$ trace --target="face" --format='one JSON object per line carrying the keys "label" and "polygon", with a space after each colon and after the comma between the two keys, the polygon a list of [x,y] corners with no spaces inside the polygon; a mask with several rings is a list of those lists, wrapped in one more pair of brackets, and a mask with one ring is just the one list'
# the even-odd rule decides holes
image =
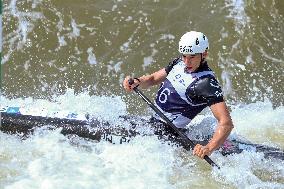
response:
{"label": "face", "polygon": [[187,71],[192,72],[196,71],[200,65],[201,63],[201,59],[206,57],[207,54],[203,53],[201,57],[201,53],[198,54],[182,54],[182,59],[184,62],[186,66]]}

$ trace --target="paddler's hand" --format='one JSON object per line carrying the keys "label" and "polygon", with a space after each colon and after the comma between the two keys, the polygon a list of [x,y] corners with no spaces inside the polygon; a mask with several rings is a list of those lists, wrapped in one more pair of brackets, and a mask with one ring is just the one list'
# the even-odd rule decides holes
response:
{"label": "paddler's hand", "polygon": [[213,152],[208,148],[210,147],[199,145],[201,144],[197,144],[194,148],[193,151],[193,155],[195,155],[199,157],[200,158],[204,159],[205,154],[206,155],[208,156]]}
{"label": "paddler's hand", "polygon": [[134,82],[132,85],[129,83],[129,82],[131,78],[132,77],[128,76],[124,79],[123,84],[124,89],[128,92],[131,92],[132,91],[134,87],[138,86],[140,83],[141,82],[137,79],[134,79],[132,78]]}

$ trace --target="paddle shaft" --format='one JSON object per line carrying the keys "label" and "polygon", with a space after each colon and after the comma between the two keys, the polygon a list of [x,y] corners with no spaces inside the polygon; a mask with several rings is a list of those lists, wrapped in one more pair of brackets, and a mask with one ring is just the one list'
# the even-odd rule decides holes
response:
{"label": "paddle shaft", "polygon": [[[132,89],[150,106],[166,123],[183,139],[185,145],[190,145],[193,149],[195,145],[183,132],[181,132],[163,113],[145,96],[137,87],[139,86],[137,86]],[[206,155],[205,154],[204,159],[212,166],[214,166],[220,169],[220,167]],[[133,84],[135,80],[131,79],[129,80],[129,84]]]}

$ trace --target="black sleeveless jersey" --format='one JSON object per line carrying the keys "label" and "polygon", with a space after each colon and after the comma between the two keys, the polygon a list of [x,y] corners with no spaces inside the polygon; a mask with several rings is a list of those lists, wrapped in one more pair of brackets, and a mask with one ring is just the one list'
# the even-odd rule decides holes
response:
{"label": "black sleeveless jersey", "polygon": [[168,65],[165,69],[168,75],[165,81],[161,85],[156,98],[156,103],[161,111],[178,127],[184,127],[199,113],[206,107],[224,101],[222,92],[221,88],[212,71],[208,66],[206,62],[202,63],[200,67],[194,72],[190,73],[186,71],[186,67],[183,61],[179,58],[177,58]]}

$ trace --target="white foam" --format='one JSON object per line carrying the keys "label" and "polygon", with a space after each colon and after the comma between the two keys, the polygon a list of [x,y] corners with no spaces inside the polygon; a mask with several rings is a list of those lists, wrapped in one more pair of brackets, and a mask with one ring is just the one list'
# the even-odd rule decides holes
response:
{"label": "white foam", "polygon": [[59,44],[60,47],[68,45],[67,44],[67,43],[64,38],[66,37],[62,36],[58,36],[58,40]]}
{"label": "white foam", "polygon": [[[246,151],[240,154],[231,155],[224,158],[216,156],[217,161],[219,162],[222,168],[218,171],[212,172],[213,177],[218,181],[222,183],[226,183],[227,185],[236,187],[237,188],[283,188],[284,184],[281,184],[281,180],[284,174],[284,166],[283,161],[274,161],[267,159],[265,159],[262,153],[254,153]],[[267,179],[269,176],[274,178],[276,182],[272,182]]]}
{"label": "white foam", "polygon": [[234,132],[243,136],[253,141],[263,143],[272,141],[283,147],[284,147],[283,139],[284,131],[284,121],[283,117],[284,113],[284,107],[282,106],[277,107],[274,109],[271,102],[267,100],[263,102],[258,102],[246,105],[238,106],[234,108],[231,114],[233,121],[235,125]]}
{"label": "white foam", "polygon": [[229,7],[229,12],[230,12],[228,16],[229,18],[233,18],[235,21],[235,31],[240,32],[238,33],[243,34],[244,32],[244,27],[249,24],[250,20],[248,16],[246,14],[246,10],[245,12],[246,5],[244,1],[242,0],[226,0],[226,6]]}
{"label": "white foam", "polygon": [[153,58],[158,52],[156,49],[152,48],[152,52],[150,56],[146,57],[144,57],[143,62],[144,62],[142,66],[143,67],[143,71],[144,70],[154,62],[154,58]]}
{"label": "white foam", "polygon": [[76,37],[80,36],[80,30],[74,19],[71,20],[71,25],[73,30],[72,31],[72,36]]}
{"label": "white foam", "polygon": [[[78,147],[73,146],[57,131],[48,132],[44,135],[35,135],[22,143],[10,137],[10,142],[17,143],[18,153],[12,154],[17,161],[21,161],[23,163],[18,165],[17,169],[14,169],[20,176],[13,178],[13,182],[9,183],[5,188],[66,188],[70,189],[75,188],[117,188],[118,186],[121,188],[161,188],[173,188],[168,180],[172,165],[174,161],[174,149],[165,144],[161,144],[155,137],[147,138],[137,137],[130,143],[118,146],[109,144],[108,142],[94,143],[83,141],[79,141]],[[7,148],[5,154],[13,152],[13,150]],[[8,163],[12,165],[12,160],[8,159]]]}
{"label": "white foam", "polygon": [[0,51],[2,55],[2,29],[3,31],[2,26],[2,13],[0,16]]}
{"label": "white foam", "polygon": [[[215,151],[210,157],[223,169],[219,170],[212,169],[207,163],[192,156],[191,152],[187,152],[181,149],[164,144],[154,136],[139,136],[134,138],[128,143],[114,145],[104,141],[99,142],[89,141],[76,137],[68,139],[60,133],[60,129],[52,131],[43,129],[38,129],[28,140],[21,141],[17,137],[0,133],[0,154],[4,154],[5,158],[0,158],[0,165],[2,177],[9,178],[9,183],[4,185],[7,188],[91,188],[95,186],[101,188],[138,188],[187,188],[200,183],[204,186],[216,186],[222,183],[222,187],[231,186],[245,188],[257,186],[267,188],[282,188],[281,179],[284,175],[284,168],[283,161],[264,159],[262,153],[245,152],[225,157]],[[126,115],[125,103],[118,97],[106,97],[90,96],[86,93],[75,94],[70,88],[67,93],[61,96],[54,97],[54,102],[29,98],[12,100],[2,97],[1,101],[2,105],[18,105],[41,108],[45,107],[47,111],[71,110],[79,112],[87,112],[100,115],[105,119],[113,119],[119,115]],[[253,139],[254,133],[257,138],[264,128],[269,128],[274,125],[283,129],[283,107],[272,109],[270,101],[266,101],[247,105],[233,106],[232,116],[235,126],[234,132],[243,135],[247,135],[247,139]],[[196,132],[208,129],[205,133],[200,132],[201,136],[213,130],[216,121],[210,111],[206,111],[195,118],[189,127]],[[270,175],[275,180],[267,179],[264,175]]]}
{"label": "white foam", "polygon": [[[6,17],[11,17],[16,20],[15,23],[15,27],[14,32],[8,34],[4,36],[3,37],[3,46],[5,46],[8,50],[3,57],[1,64],[3,64],[9,61],[10,57],[15,50],[20,50],[24,48],[26,46],[31,46],[31,41],[28,37],[30,33],[34,30],[35,24],[38,20],[44,18],[43,14],[40,12],[27,12],[18,10],[17,5],[17,0],[11,0],[9,6],[3,8],[6,15]],[[41,3],[37,0],[37,4]]]}
{"label": "white foam", "polygon": [[93,52],[93,48],[91,47],[90,46],[87,50],[88,56],[88,60],[89,64],[93,65],[97,64],[97,60],[95,54]]}
{"label": "white foam", "polygon": [[46,100],[41,99],[25,98],[26,99],[19,98],[10,100],[2,96],[1,99],[1,107],[10,106],[21,107],[21,110],[26,114],[35,114],[43,116],[50,116],[52,117],[57,116],[62,117],[62,114],[67,115],[70,113],[77,113],[81,115],[89,114],[95,117],[104,119],[112,122],[120,116],[126,114],[126,106],[121,97],[115,96],[111,97],[105,96],[89,96],[87,92],[78,94],[74,94],[74,90],[68,89],[64,95],[54,96],[53,102]]}

